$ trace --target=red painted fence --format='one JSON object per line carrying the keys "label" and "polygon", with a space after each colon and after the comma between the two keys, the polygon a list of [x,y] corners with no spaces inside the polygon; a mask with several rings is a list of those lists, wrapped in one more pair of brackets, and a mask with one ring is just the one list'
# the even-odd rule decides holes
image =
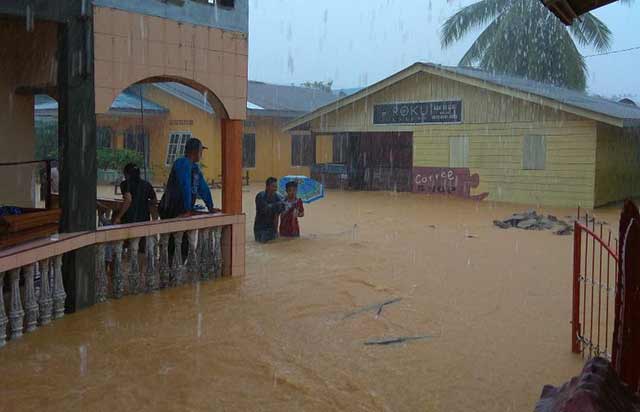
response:
{"label": "red painted fence", "polygon": [[633,202],[627,201],[622,212],[619,229],[619,243],[617,239],[612,240],[612,234],[608,229],[605,234],[604,227],[586,214],[574,223],[572,331],[572,351],[588,358],[599,356],[611,360],[617,373],[635,391],[640,390],[640,253],[635,252],[640,250],[640,214]]}

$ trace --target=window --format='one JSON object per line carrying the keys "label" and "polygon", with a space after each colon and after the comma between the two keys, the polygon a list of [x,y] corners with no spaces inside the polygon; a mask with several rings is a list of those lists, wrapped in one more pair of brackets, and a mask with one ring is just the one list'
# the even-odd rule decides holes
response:
{"label": "window", "polygon": [[175,160],[180,157],[184,156],[184,152],[186,143],[192,136],[190,132],[175,132],[170,134],[168,148],[167,152],[166,165],[172,165]]}
{"label": "window", "polygon": [[469,137],[450,137],[449,142],[450,153],[449,166],[453,168],[464,168],[468,167],[469,147]]}
{"label": "window", "polygon": [[98,127],[96,131],[97,143],[97,148],[111,148],[112,146],[113,130],[109,127]]}
{"label": "window", "polygon": [[544,170],[546,166],[546,140],[544,136],[537,136],[533,135],[531,136],[525,136],[523,142],[523,160],[522,165],[524,170]]}
{"label": "window", "polygon": [[315,162],[315,145],[313,137],[308,134],[295,134],[291,136],[291,162],[292,166],[312,166]]}
{"label": "window", "polygon": [[248,133],[243,135],[243,168],[255,168],[256,164],[255,158],[256,144],[256,135],[253,133]]}
{"label": "window", "polygon": [[124,136],[124,145],[125,149],[136,151],[139,153],[144,154],[146,150],[147,132],[140,127],[134,127],[126,130]]}
{"label": "window", "polygon": [[347,163],[348,143],[348,134],[344,133],[339,134],[335,134],[333,137],[333,163],[345,164]]}

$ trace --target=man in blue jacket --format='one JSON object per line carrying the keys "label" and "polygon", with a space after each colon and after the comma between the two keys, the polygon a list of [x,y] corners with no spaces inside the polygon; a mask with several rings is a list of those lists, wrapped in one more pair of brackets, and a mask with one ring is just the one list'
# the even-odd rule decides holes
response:
{"label": "man in blue jacket", "polygon": [[[187,141],[185,146],[184,157],[176,159],[173,164],[166,188],[159,205],[159,214],[162,219],[167,219],[191,216],[196,210],[196,202],[199,197],[203,200],[209,212],[214,213],[220,210],[215,209],[209,187],[198,165],[203,152],[206,148],[198,138],[192,138]],[[183,262],[187,256],[189,248],[188,237],[185,232],[182,242],[182,252]],[[173,238],[171,236],[169,246],[170,259],[172,260],[173,250]]]}
{"label": "man in blue jacket", "polygon": [[192,138],[187,141],[185,146],[184,157],[176,159],[173,164],[165,192],[160,203],[160,217],[164,219],[189,216],[195,209],[197,197],[201,197],[210,213],[215,211],[210,190],[200,169],[198,163],[202,157],[202,152],[206,149],[198,138]]}

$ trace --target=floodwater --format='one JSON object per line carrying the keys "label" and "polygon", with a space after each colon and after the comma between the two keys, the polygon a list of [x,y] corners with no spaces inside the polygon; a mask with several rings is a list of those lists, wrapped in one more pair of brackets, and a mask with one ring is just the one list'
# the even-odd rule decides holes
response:
{"label": "floodwater", "polygon": [[[544,384],[559,384],[579,372],[583,360],[570,352],[571,270],[572,236],[556,236],[547,231],[498,230],[491,221],[528,207],[406,194],[329,192],[326,199],[308,206],[301,239],[262,245],[249,241],[247,248],[247,275],[108,302],[66,317],[0,349],[0,410],[5,411],[284,411],[531,411]],[[425,339],[381,346],[364,345],[368,340],[425,335]],[[383,307],[347,316],[360,308],[397,298],[401,300]],[[253,190],[244,197],[251,232]],[[544,209],[560,217],[576,213],[569,209]],[[615,208],[601,213],[611,222],[615,221]]]}

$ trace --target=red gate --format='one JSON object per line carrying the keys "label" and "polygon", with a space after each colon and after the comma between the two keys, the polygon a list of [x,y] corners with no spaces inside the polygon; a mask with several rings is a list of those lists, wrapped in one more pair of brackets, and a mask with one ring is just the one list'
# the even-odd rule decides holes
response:
{"label": "red gate", "polygon": [[618,268],[617,239],[613,243],[611,231],[607,231],[606,240],[602,222],[598,227],[595,219],[585,213],[583,221],[578,210],[578,219],[574,224],[573,296],[572,327],[572,351],[589,357],[600,356],[611,359],[615,311],[614,302]]}
{"label": "red gate", "polygon": [[595,220],[586,215],[583,222],[579,216],[574,225],[573,292],[572,325],[572,351],[588,357],[599,356],[608,358],[623,381],[636,391],[640,390],[640,252],[640,214],[637,208],[631,201],[626,201],[622,212],[619,227],[619,245],[617,239],[612,243],[610,230],[605,236],[602,224],[597,226]]}

